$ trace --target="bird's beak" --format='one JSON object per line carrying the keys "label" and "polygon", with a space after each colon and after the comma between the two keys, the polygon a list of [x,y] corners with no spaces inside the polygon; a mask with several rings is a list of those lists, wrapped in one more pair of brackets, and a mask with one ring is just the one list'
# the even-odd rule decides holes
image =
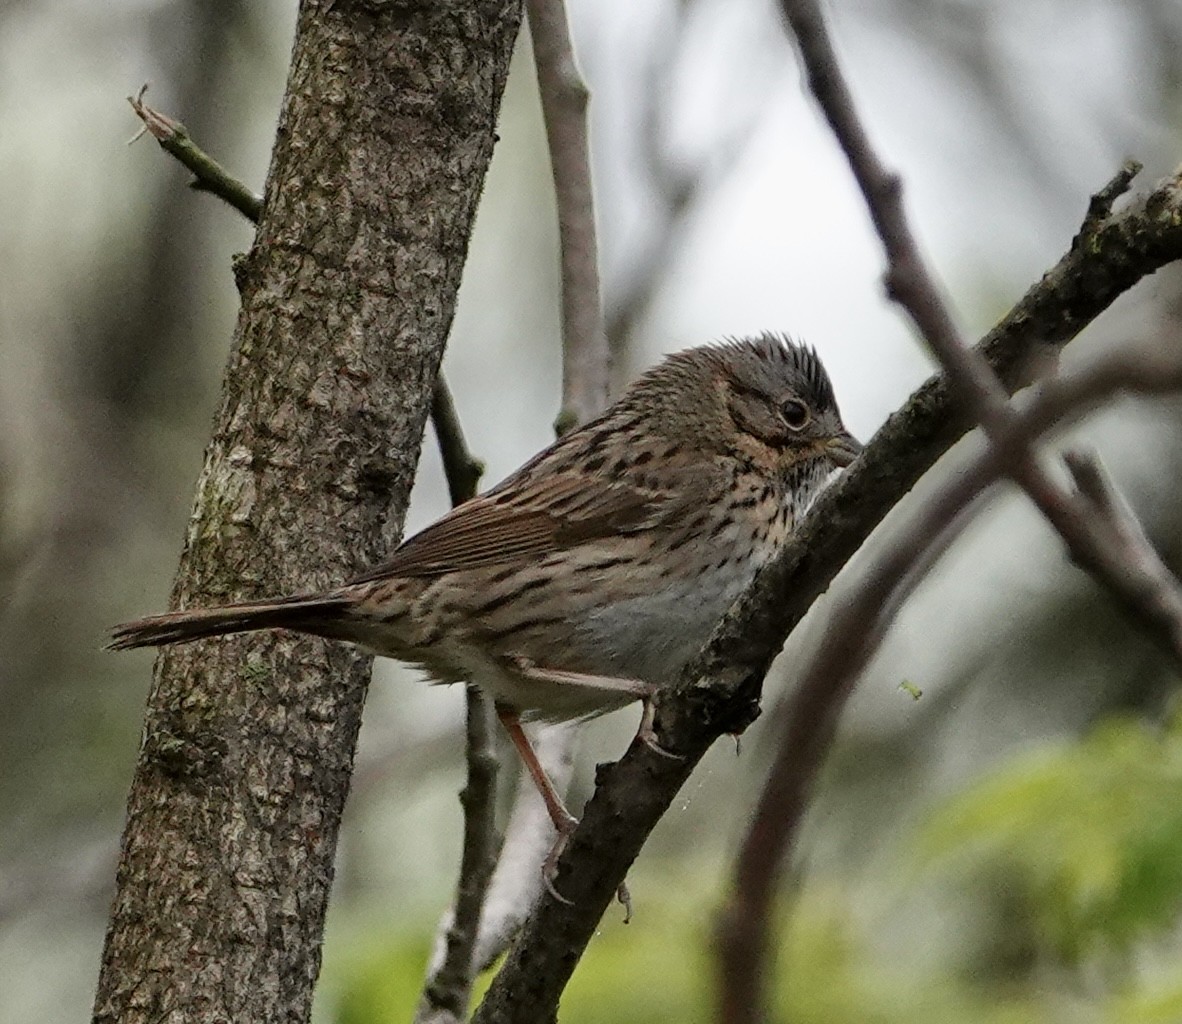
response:
{"label": "bird's beak", "polygon": [[843,431],[842,433],[831,438],[826,445],[826,455],[839,467],[844,468],[854,461],[863,449],[863,445],[847,432]]}

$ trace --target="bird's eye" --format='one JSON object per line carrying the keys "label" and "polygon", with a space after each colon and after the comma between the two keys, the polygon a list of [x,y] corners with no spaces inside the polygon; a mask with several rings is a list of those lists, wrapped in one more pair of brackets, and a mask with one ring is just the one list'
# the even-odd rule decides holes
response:
{"label": "bird's eye", "polygon": [[798,399],[788,399],[782,405],[780,410],[783,420],[790,429],[798,431],[804,428],[810,420],[810,414],[806,405]]}

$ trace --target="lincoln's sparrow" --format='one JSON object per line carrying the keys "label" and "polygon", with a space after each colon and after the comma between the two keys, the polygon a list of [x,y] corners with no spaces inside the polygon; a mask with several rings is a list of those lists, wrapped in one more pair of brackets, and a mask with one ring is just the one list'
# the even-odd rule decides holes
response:
{"label": "lincoln's sparrow", "polygon": [[[474,681],[489,694],[536,782],[560,834],[574,823],[534,757],[518,715],[554,720],[590,717],[651,697],[656,689],[671,684],[762,565],[775,555],[834,468],[847,465],[861,448],[842,423],[828,376],[814,350],[767,333],[759,338],[691,349],[672,356],[631,385],[603,415],[556,442],[491,491],[462,505],[400,546],[389,561],[338,590],[167,614],[117,626],[111,646],[119,649],[172,643],[259,629],[284,628],[354,644],[422,667],[437,682]],[[647,712],[640,738],[652,742]]]}

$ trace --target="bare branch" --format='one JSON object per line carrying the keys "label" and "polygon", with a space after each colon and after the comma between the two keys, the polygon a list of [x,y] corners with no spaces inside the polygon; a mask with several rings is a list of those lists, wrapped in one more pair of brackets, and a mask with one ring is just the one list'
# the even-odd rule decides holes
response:
{"label": "bare branch", "polygon": [[461,863],[454,906],[440,930],[438,965],[431,968],[415,1018],[417,1024],[436,1022],[440,1024],[463,1020],[467,1012],[475,966],[475,952],[482,911],[496,855],[496,830],[495,826],[497,759],[493,746],[494,715],[491,701],[473,684],[466,687],[467,783],[460,796],[465,818]]}
{"label": "bare branch", "polygon": [[483,463],[472,455],[467,446],[452,394],[441,371],[437,377],[432,396],[431,415],[443,464],[451,502],[455,506],[475,495],[485,468]]}
{"label": "bare branch", "polygon": [[261,214],[262,198],[253,192],[243,183],[231,175],[215,160],[192,142],[183,124],[147,106],[142,99],[148,87],[144,85],[135,97],[128,97],[128,101],[145,126],[141,129],[150,134],[162,148],[193,173],[194,177],[191,187],[215,195],[236,209],[251,222],[257,222]]}
{"label": "bare branch", "polygon": [[[872,148],[843,78],[817,0],[781,0],[781,7],[799,43],[810,86],[849,161],[887,255],[886,281],[889,294],[908,312],[964,402],[992,440],[1013,424],[1014,411],[1009,408],[1005,389],[985,361],[962,342],[949,311],[921,257],[903,209],[900,179],[884,168]],[[1105,518],[1102,507],[1077,501],[1056,483],[1045,464],[1030,450],[1014,452],[1011,475],[1065,540],[1075,560],[1127,606],[1140,612],[1141,621],[1182,663],[1182,646],[1175,646],[1174,638],[1182,635],[1182,622],[1165,617],[1172,605],[1157,600],[1158,592],[1121,556],[1130,552],[1117,521]],[[1140,165],[1129,163],[1092,198],[1081,232],[1073,246],[1092,238],[1111,213],[1114,202],[1128,188]],[[1138,561],[1146,565],[1157,558],[1150,550]]]}
{"label": "bare branch", "polygon": [[[559,434],[601,413],[607,404],[610,375],[610,357],[603,325],[586,115],[588,92],[575,64],[564,0],[528,0],[527,11],[558,205],[562,268],[563,324],[563,390],[561,410],[554,426]],[[476,965],[482,969],[496,959],[513,939],[542,889],[541,864],[554,839],[552,825],[529,778],[520,775],[512,814],[489,891],[476,948]],[[577,734],[575,728],[561,725],[536,728],[532,739],[536,755],[560,792],[569,782]]]}
{"label": "bare branch", "polygon": [[610,355],[604,330],[599,281],[598,258],[587,127],[589,91],[578,70],[570,40],[569,26],[563,0],[527,0],[526,7],[556,193],[561,254],[563,360],[563,403],[555,427],[559,434],[598,415],[606,405],[610,380]]}
{"label": "bare branch", "polygon": [[[749,592],[732,608],[675,692],[660,695],[656,726],[662,747],[682,757],[678,762],[635,743],[618,763],[601,768],[596,791],[558,866],[558,886],[571,905],[545,899],[537,905],[475,1018],[482,1022],[535,1021],[552,1015],[564,986],[643,842],[706,750],[722,733],[740,731],[757,715],[761,681],[784,640],[883,516],[972,424],[953,401],[942,376],[930,379],[880,430],[859,459],[816,503],[789,546],[760,575]],[[1035,285],[977,347],[1007,389],[1015,387],[1033,353],[1065,344],[1135,282],[1182,256],[1182,183],[1173,177],[1098,225],[1088,245],[1073,248]]]}
{"label": "bare branch", "polygon": [[902,180],[881,163],[860,120],[833,49],[819,4],[812,0],[781,0],[781,7],[799,46],[809,85],[846,156],[869,209],[869,213],[886,252],[888,263],[885,279],[888,294],[909,313],[926,343],[947,371],[949,379],[976,418],[986,425],[1003,415],[1007,395],[986,363],[964,345],[947,307],[924,264],[902,206]]}
{"label": "bare branch", "polygon": [[[1014,458],[1023,456],[1044,432],[1060,429],[1116,394],[1129,391],[1156,394],[1182,391],[1182,353],[1153,361],[1138,352],[1109,356],[1069,376],[1052,381],[965,465],[952,472],[869,559],[849,592],[831,606],[822,641],[801,669],[798,681],[776,716],[777,753],[734,866],[731,895],[720,915],[717,928],[720,974],[718,1020],[727,1024],[749,1024],[766,1019],[765,995],[772,908],[779,878],[792,849],[817,774],[834,737],[839,717],[861,673],[878,647],[897,610],[970,520],[969,510],[986,489],[1011,472]],[[1130,510],[1126,520],[1130,534],[1128,561],[1143,567],[1142,577],[1157,599],[1177,610],[1180,600],[1176,583],[1154,554],[1146,559],[1142,553],[1150,548]],[[1096,504],[1118,500],[1110,487]]]}
{"label": "bare branch", "polygon": [[[813,0],[781,0],[785,16],[795,32],[808,73],[809,82],[850,163],[888,256],[887,284],[889,293],[907,310],[966,402],[991,437],[996,437],[1012,415],[1003,388],[984,361],[962,344],[950,315],[922,261],[902,208],[900,180],[881,165],[859,120],[830,43],[818,3]],[[1121,561],[1118,523],[1087,513],[1101,511],[1098,505],[1089,510],[1062,492],[1045,468],[1031,452],[1016,453],[1012,474],[1063,537],[1079,562],[1127,603],[1133,604],[1147,593]],[[1092,198],[1080,237],[1088,239],[1110,214],[1114,202],[1128,187],[1139,166],[1130,164]],[[1182,634],[1182,622],[1161,621],[1166,605],[1153,600],[1141,610],[1150,626],[1169,637]]]}

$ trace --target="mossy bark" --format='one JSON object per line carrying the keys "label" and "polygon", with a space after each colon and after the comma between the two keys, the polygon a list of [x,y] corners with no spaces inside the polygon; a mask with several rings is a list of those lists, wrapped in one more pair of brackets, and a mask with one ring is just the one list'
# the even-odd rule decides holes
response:
{"label": "mossy bark", "polygon": [[[256,243],[236,268],[243,304],[173,596],[174,605],[193,605],[328,587],[380,559],[400,533],[434,381],[452,316],[475,209],[494,144],[495,120],[520,16],[517,0],[469,0],[446,5],[308,0],[301,5],[291,67]],[[283,633],[208,641],[164,651],[158,659],[129,806],[95,1009],[97,1021],[303,1021],[309,1018],[337,840],[371,662],[351,649]]]}

